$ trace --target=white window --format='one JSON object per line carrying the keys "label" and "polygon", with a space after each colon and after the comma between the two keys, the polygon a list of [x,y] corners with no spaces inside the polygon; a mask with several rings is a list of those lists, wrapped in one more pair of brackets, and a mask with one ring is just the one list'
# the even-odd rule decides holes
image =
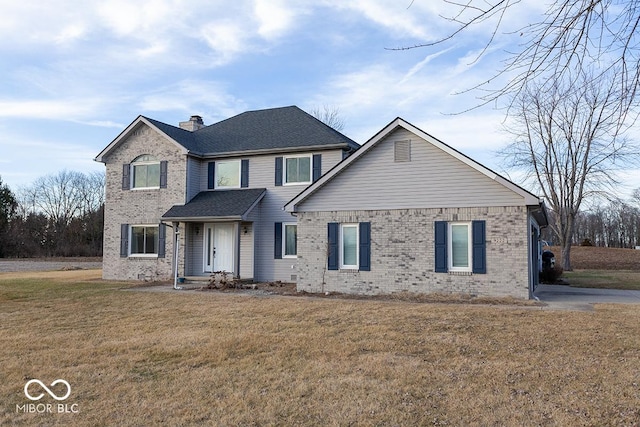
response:
{"label": "white window", "polygon": [[132,188],[137,189],[160,188],[160,161],[149,155],[143,155],[136,158],[131,164],[132,176],[131,180],[132,182]]}
{"label": "white window", "polygon": [[449,223],[449,234],[451,237],[449,240],[448,249],[449,271],[461,271],[468,272],[472,271],[471,258],[472,260],[472,248],[471,223]]}
{"label": "white window", "polygon": [[297,225],[284,223],[283,226],[283,256],[293,258],[297,257]]}
{"label": "white window", "polygon": [[130,250],[129,252],[131,256],[158,256],[159,238],[159,225],[135,225],[130,227]]}
{"label": "white window", "polygon": [[233,160],[229,161],[217,161],[215,164],[215,188],[219,189],[230,188],[240,188],[241,178],[241,167],[240,160]]}
{"label": "white window", "polygon": [[284,160],[284,175],[285,177],[284,184],[310,184],[312,176],[312,155],[307,156],[285,157]]}
{"label": "white window", "polygon": [[340,269],[359,269],[359,247],[358,224],[341,224],[340,229]]}

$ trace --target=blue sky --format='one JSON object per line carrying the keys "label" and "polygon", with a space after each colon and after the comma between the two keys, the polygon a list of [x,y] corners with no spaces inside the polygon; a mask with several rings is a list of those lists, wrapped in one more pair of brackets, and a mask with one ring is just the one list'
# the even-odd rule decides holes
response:
{"label": "blue sky", "polygon": [[[345,124],[344,133],[362,144],[398,115],[494,170],[503,171],[494,151],[505,145],[510,137],[501,130],[505,114],[489,106],[459,115],[450,115],[477,105],[476,92],[454,95],[493,75],[511,42],[509,35],[499,35],[489,52],[479,61],[473,61],[485,43],[491,22],[436,48],[395,51],[385,49],[435,40],[449,33],[453,27],[438,15],[450,15],[453,9],[442,1],[426,0],[319,0],[311,2],[275,0],[228,1],[128,0],[20,2],[0,0],[0,158],[0,176],[14,191],[38,177],[65,169],[87,172],[104,170],[93,158],[139,114],[175,125],[198,113],[208,125],[247,110],[293,105],[309,111],[326,105],[338,109]],[[514,9],[505,30],[520,28],[544,7],[531,0]],[[637,170],[622,177],[629,188],[621,188],[621,196],[640,185]]]}

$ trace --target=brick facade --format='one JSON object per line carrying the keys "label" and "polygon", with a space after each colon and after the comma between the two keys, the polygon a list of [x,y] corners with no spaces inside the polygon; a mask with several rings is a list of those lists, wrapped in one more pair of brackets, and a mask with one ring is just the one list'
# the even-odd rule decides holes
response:
{"label": "brick facade", "polygon": [[[307,212],[298,212],[298,291],[313,292],[338,292],[356,294],[389,294],[401,292],[420,293],[446,293],[485,296],[508,296],[525,299],[529,298],[528,278],[528,215],[526,206],[505,207],[414,209],[365,211]],[[487,274],[458,275],[451,273],[435,273],[434,221],[467,221],[486,220],[486,254]],[[371,271],[343,270],[333,271],[327,270],[327,226],[328,222],[350,223],[371,222]]]}
{"label": "brick facade", "polygon": [[[140,125],[133,133],[105,158],[106,170],[106,190],[103,271],[103,278],[114,280],[148,280],[169,279],[172,274],[173,244],[173,230],[167,226],[166,243],[166,253],[164,258],[120,257],[121,224],[140,225],[159,224],[161,216],[173,205],[185,203],[186,185],[186,157],[178,146],[145,125]],[[167,188],[146,190],[122,190],[123,164],[131,163],[137,156],[149,154],[158,160],[168,160],[168,177]]]}

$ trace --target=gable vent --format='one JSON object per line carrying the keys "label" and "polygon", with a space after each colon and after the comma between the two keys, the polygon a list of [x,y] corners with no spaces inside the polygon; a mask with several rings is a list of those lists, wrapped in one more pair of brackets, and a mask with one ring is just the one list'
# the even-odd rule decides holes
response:
{"label": "gable vent", "polygon": [[402,141],[396,141],[394,147],[394,162],[407,162],[411,161],[411,140],[404,140]]}

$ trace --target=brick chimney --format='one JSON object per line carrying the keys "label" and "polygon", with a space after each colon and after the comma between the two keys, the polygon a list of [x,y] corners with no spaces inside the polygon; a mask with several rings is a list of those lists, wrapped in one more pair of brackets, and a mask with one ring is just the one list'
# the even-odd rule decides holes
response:
{"label": "brick chimney", "polygon": [[186,130],[191,131],[195,131],[205,127],[202,117],[198,115],[192,115],[188,121],[183,122],[179,122],[179,127]]}

